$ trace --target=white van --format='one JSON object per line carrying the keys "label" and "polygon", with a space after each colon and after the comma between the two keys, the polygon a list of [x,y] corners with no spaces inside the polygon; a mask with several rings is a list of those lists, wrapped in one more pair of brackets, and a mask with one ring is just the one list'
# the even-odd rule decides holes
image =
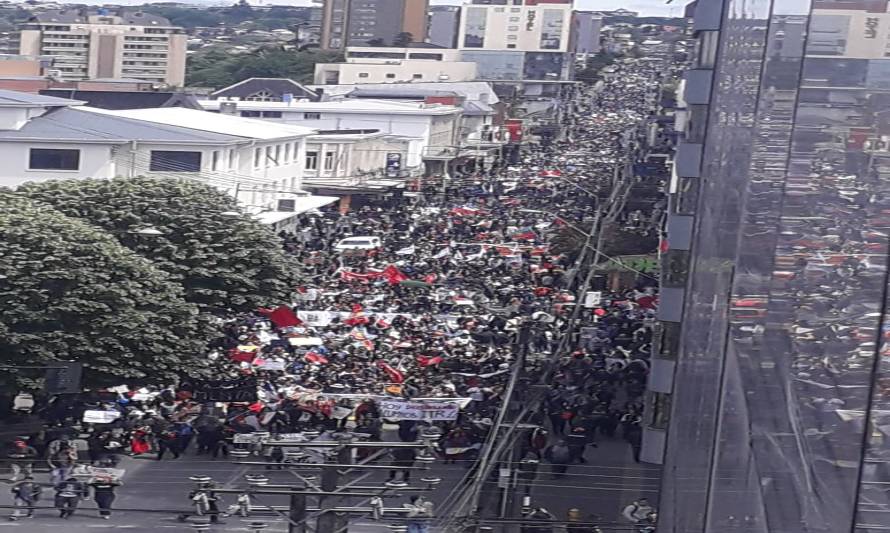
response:
{"label": "white van", "polygon": [[335,250],[341,252],[349,250],[368,250],[380,248],[382,244],[380,237],[366,236],[355,236],[342,239],[334,247]]}

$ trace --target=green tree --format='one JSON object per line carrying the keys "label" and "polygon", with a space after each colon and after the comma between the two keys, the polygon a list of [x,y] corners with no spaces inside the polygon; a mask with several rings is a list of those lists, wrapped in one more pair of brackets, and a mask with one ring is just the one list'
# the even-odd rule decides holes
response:
{"label": "green tree", "polygon": [[[290,302],[293,291],[297,284],[295,264],[284,254],[281,241],[271,230],[247,217],[227,217],[221,213],[238,209],[234,199],[215,188],[195,181],[151,178],[117,178],[110,180],[58,180],[24,185],[19,191],[31,198],[53,206],[64,214],[84,220],[117,236],[123,245],[151,261],[183,286],[186,300],[199,306],[202,312],[218,315],[233,311],[248,311],[258,307]],[[157,228],[163,234],[149,241],[132,235],[131,230],[145,226]]]}
{"label": "green tree", "polygon": [[[115,385],[123,382],[168,382],[181,373],[201,373],[209,330],[199,318],[198,307],[184,300],[181,288],[147,260],[122,246],[106,232],[14,193],[0,190],[0,352],[6,365],[39,365],[59,361],[80,361],[85,365],[85,382],[88,386]],[[22,375],[2,372],[0,381],[23,381]]]}
{"label": "green tree", "polygon": [[310,49],[302,51],[283,50],[280,46],[263,48],[252,54],[233,56],[219,50],[211,50],[190,56],[187,71],[187,84],[193,86],[212,87],[221,88],[242,81],[251,77],[261,77],[290,78],[302,83],[312,83],[316,63],[338,62],[343,60],[343,55],[335,51],[325,51]]}

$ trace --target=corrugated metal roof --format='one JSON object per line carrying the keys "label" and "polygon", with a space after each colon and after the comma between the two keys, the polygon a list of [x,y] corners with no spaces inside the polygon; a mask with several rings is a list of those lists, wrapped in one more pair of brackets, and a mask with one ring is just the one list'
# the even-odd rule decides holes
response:
{"label": "corrugated metal roof", "polygon": [[120,110],[109,110],[89,108],[89,112],[108,114],[119,117],[124,117],[157,124],[190,129],[203,132],[227,135],[247,139],[259,139],[266,140],[292,138],[307,136],[314,133],[315,129],[286,124],[190,109],[180,108],[163,108]]}
{"label": "corrugated metal roof", "polygon": [[79,101],[36,94],[0,89],[0,107],[13,107],[44,106],[48,107],[55,106],[62,106],[79,105],[84,103]]}
{"label": "corrugated metal roof", "polygon": [[32,120],[19,130],[0,130],[0,140],[37,140],[71,142],[95,142],[124,143],[132,141],[170,143],[184,143],[229,144],[244,141],[242,137],[194,130],[187,128],[160,125],[139,120],[92,112],[83,108],[58,108]]}

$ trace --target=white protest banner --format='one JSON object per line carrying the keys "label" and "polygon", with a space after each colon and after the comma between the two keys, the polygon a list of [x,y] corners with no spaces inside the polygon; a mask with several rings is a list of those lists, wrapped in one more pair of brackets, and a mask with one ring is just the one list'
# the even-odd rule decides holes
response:
{"label": "white protest banner", "polygon": [[348,417],[352,413],[352,409],[348,407],[335,406],[332,411],[331,419],[332,418],[340,420]]}
{"label": "white protest banner", "polygon": [[266,360],[258,367],[264,370],[275,371],[281,371],[285,370],[286,365],[285,361],[278,361]]}
{"label": "white protest banner", "polygon": [[332,321],[335,315],[334,313],[323,311],[297,311],[297,315],[300,320],[308,326],[317,327],[324,327],[329,325]]}
{"label": "white protest banner", "polygon": [[233,437],[233,443],[249,444],[250,443],[257,443],[262,441],[262,435],[257,435],[253,433],[242,433],[240,434],[235,434]]}
{"label": "white protest banner", "polygon": [[120,417],[121,413],[117,411],[86,410],[84,413],[82,420],[84,422],[101,424],[110,423]]}
{"label": "white protest banner", "polygon": [[394,400],[382,400],[380,404],[382,418],[393,420],[426,420],[430,421],[443,420],[455,420],[459,413],[459,405],[454,402],[429,402]]}
{"label": "white protest banner", "polygon": [[288,339],[291,346],[316,346],[324,344],[323,338],[318,337],[292,337]]}
{"label": "white protest banner", "polygon": [[602,293],[599,291],[588,291],[585,296],[584,305],[585,308],[592,308],[600,305],[602,297]]}
{"label": "white protest banner", "polygon": [[91,470],[93,480],[96,480],[98,478],[109,478],[114,481],[119,481],[125,475],[126,469],[98,467],[92,467]]}

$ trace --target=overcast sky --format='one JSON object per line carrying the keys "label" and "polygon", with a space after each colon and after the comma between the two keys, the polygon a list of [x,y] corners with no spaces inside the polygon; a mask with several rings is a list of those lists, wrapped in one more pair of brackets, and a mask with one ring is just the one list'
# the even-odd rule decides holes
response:
{"label": "overcast sky", "polygon": [[[621,8],[637,11],[647,15],[673,16],[682,16],[684,6],[689,0],[675,0],[669,5],[665,5],[665,0],[575,0],[575,8],[581,10],[607,10]],[[462,0],[431,0],[431,4],[462,4]]]}

